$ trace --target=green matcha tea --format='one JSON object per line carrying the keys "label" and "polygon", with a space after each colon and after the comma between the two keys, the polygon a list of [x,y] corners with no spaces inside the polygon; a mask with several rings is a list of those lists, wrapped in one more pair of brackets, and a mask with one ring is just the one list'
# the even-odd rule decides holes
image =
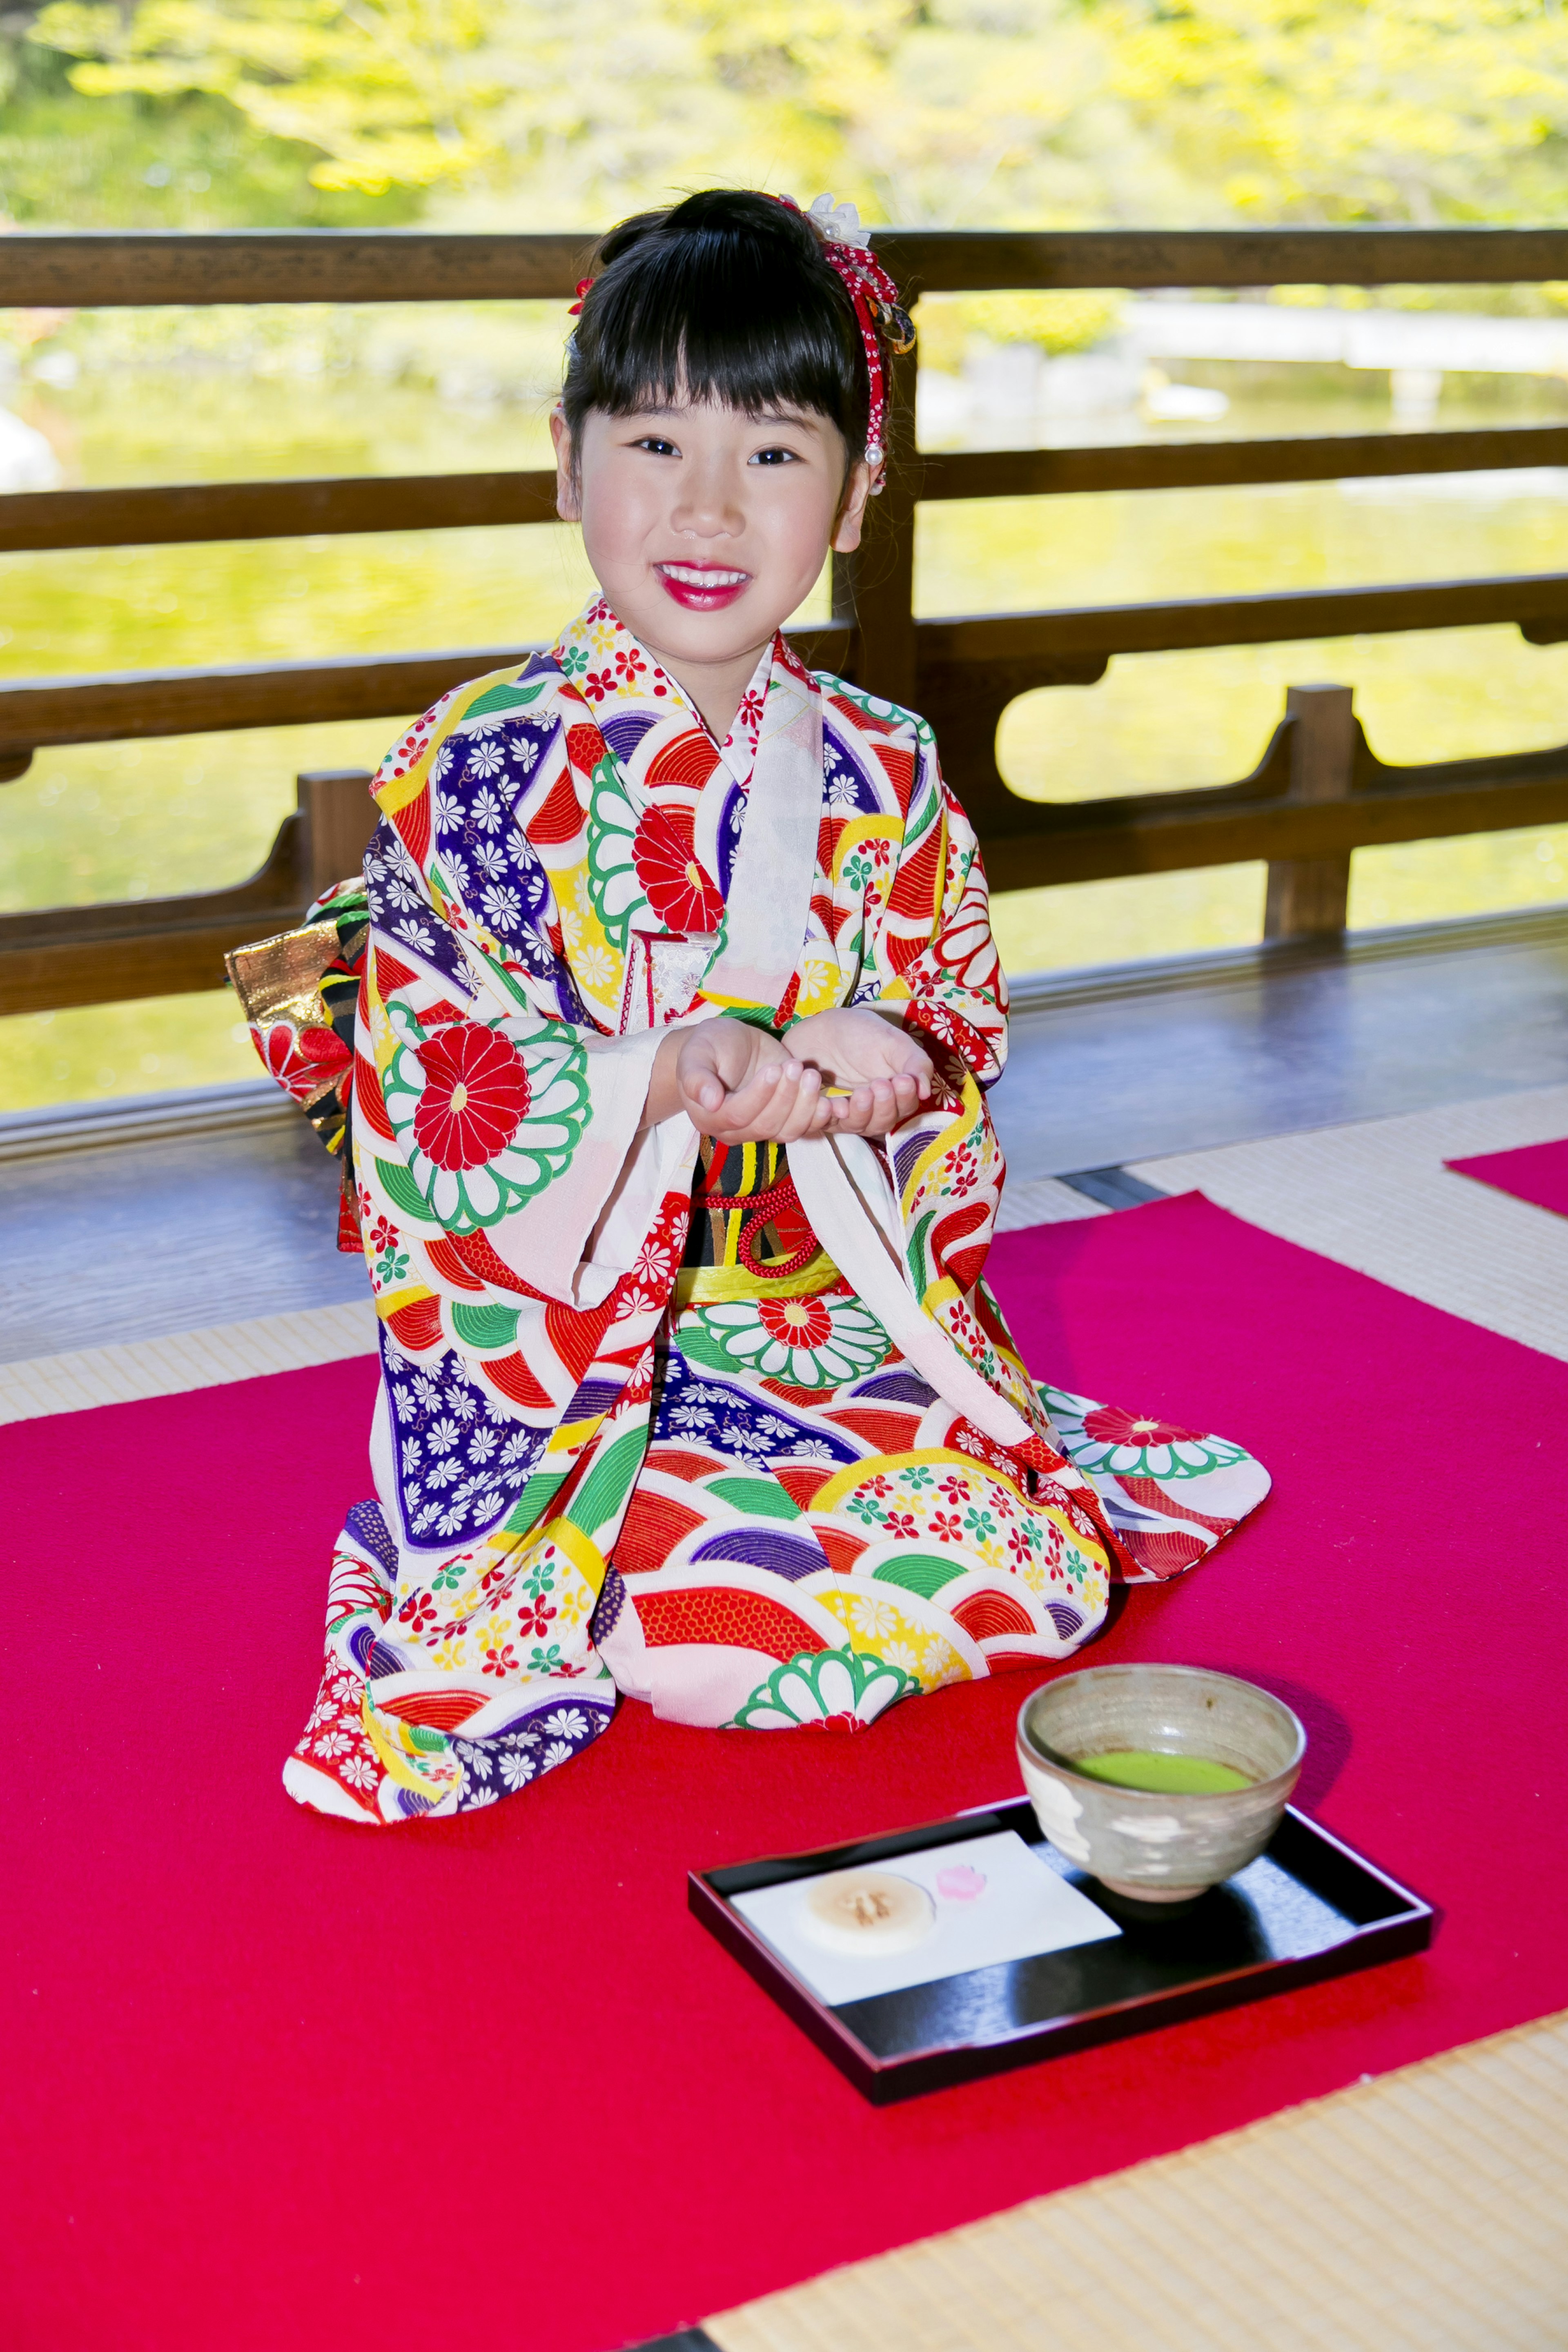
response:
{"label": "green matcha tea", "polygon": [[1073,1769],[1090,1778],[1135,1790],[1173,1794],[1220,1793],[1239,1790],[1254,1784],[1252,1776],[1218,1761],[1199,1756],[1134,1750],[1109,1752],[1071,1759]]}

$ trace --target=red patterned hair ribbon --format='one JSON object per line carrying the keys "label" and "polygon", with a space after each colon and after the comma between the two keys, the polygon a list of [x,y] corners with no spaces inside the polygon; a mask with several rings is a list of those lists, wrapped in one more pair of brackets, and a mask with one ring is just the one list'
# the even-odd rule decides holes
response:
{"label": "red patterned hair ribbon", "polygon": [[[840,277],[849,295],[860,331],[867,362],[869,390],[866,460],[876,475],[886,460],[887,384],[882,352],[883,339],[895,356],[913,349],[915,329],[900,303],[897,284],[869,249],[868,232],[862,228],[853,204],[835,205],[830,195],[818,196],[803,215],[819,236],[826,259]],[[777,200],[797,213],[801,209],[792,198],[781,196]]]}

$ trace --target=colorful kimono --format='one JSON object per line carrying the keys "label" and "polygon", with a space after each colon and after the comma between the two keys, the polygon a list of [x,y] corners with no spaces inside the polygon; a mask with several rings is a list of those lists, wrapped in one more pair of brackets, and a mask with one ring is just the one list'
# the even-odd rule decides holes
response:
{"label": "colorful kimono", "polygon": [[[376,1496],[350,1513],[331,1574],[321,1693],[284,1778],[300,1802],[358,1821],[386,1822],[491,1804],[601,1735],[622,1692],[690,1725],[858,1729],[911,1693],[1068,1656],[1102,1624],[1110,1579],[1165,1578],[1193,1564],[1263,1497],[1268,1476],[1240,1447],[1034,1385],[982,1276],[1005,1171],[984,1097],[1005,1055],[1005,1001],[975,841],[920,719],[800,665],[781,636],[764,653],[728,740],[717,746],[679,687],[598,599],[545,655],[449,694],[387,755],[375,783],[382,815],[359,886],[344,886],[310,929],[329,994],[300,991],[301,934],[255,951],[242,981],[268,1066],[313,1110],[350,1095],[342,978],[363,958],[352,1050],[352,1199],[380,1318],[382,1376],[371,1444]],[[643,1126],[653,1058],[667,1027],[726,1013],[784,1034],[794,1021],[842,1005],[870,1007],[919,1037],[938,1066],[939,1094],[880,1143],[827,1134],[789,1146],[716,1147],[681,1116]],[[289,982],[268,995],[261,976],[289,952]]]}

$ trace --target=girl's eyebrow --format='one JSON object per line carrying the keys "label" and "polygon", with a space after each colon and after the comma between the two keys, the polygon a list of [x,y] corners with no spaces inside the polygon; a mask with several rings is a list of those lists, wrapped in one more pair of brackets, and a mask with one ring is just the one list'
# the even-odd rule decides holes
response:
{"label": "girl's eyebrow", "polygon": [[[745,420],[749,426],[762,429],[794,428],[820,438],[823,421],[811,413],[790,409],[763,409],[753,412],[745,412]],[[621,421],[629,429],[646,429],[649,424],[670,421],[679,424],[690,415],[690,404],[679,405],[662,403],[631,410]]]}

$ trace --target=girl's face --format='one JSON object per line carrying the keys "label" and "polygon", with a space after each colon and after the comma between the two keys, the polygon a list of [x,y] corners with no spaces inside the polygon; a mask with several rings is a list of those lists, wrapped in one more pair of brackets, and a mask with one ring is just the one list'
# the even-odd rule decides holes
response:
{"label": "girl's face", "polygon": [[617,618],[675,671],[753,664],[762,647],[813,588],[829,547],[846,551],[858,545],[870,475],[863,461],[846,471],[845,446],[835,425],[816,413],[783,408],[754,417],[722,405],[678,399],[671,405],[618,417],[590,410],[574,452],[559,413],[551,419],[558,459],[558,506],[563,519],[581,522],[589,563]]}

